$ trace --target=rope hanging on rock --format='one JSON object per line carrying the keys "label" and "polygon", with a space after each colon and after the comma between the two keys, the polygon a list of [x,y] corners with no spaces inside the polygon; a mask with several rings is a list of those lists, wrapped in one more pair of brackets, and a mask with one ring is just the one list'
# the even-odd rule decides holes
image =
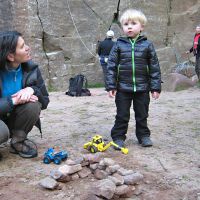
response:
{"label": "rope hanging on rock", "polygon": [[80,35],[76,25],[73,17],[71,11],[68,0],[67,1],[67,2],[69,13],[71,18],[76,31],[80,40],[87,50],[92,56],[96,57],[95,53],[94,55],[93,52],[90,51],[90,50],[86,45],[82,39]]}
{"label": "rope hanging on rock", "polygon": [[110,30],[113,23],[115,23],[119,25],[119,20],[118,22],[119,14],[119,10],[120,12],[119,8],[120,4],[120,0],[118,0],[117,10],[113,15],[113,16],[112,22],[109,28],[109,30]]}

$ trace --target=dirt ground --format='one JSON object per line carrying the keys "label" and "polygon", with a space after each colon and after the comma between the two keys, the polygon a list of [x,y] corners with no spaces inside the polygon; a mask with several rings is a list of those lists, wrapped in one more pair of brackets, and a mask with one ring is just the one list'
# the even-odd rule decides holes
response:
{"label": "dirt ground", "polygon": [[[128,199],[135,200],[200,200],[200,122],[199,117],[200,103],[200,95],[199,88],[192,88],[192,89],[176,92],[162,92],[160,99],[151,101],[149,116],[149,127],[152,132],[152,139],[155,145],[151,148],[144,148],[138,145],[134,131],[134,114],[132,110],[127,137],[126,145],[129,149],[129,155],[124,155],[111,148],[104,152],[104,156],[111,158],[127,169],[132,169],[141,172],[144,176],[144,181],[139,185],[140,195]],[[106,92],[102,88],[98,89],[91,89],[92,97],[69,97],[60,92],[56,92],[50,93],[50,103],[48,109],[42,112],[41,116],[43,132],[43,137],[41,140],[39,131],[35,128],[29,133],[29,138],[34,140],[38,145],[39,157],[31,159],[23,159],[16,155],[9,153],[9,147],[0,148],[0,152],[3,153],[3,159],[0,163],[0,200],[21,200],[25,199],[32,200],[49,200],[54,199],[79,200],[90,188],[94,179],[90,177],[69,182],[61,185],[61,189],[52,191],[43,189],[38,186],[38,182],[43,178],[49,175],[50,171],[59,167],[52,163],[48,165],[42,163],[43,154],[47,148],[56,145],[62,146],[69,153],[69,157],[73,159],[78,158],[81,154],[88,153],[83,148],[83,144],[91,139],[95,134],[99,134],[111,141],[110,130],[113,125],[116,110],[115,106],[114,99],[108,97]]]}

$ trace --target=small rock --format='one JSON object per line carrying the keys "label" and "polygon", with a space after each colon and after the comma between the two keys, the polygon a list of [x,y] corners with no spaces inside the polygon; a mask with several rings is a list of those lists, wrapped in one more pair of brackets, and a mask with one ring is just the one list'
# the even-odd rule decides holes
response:
{"label": "small rock", "polygon": [[58,183],[59,182],[65,183],[71,181],[72,179],[70,175],[64,175],[57,179]]}
{"label": "small rock", "polygon": [[104,166],[104,161],[102,160],[100,160],[98,167],[98,169],[103,170],[107,169],[106,168],[105,164]]}
{"label": "small rock", "polygon": [[120,168],[116,171],[121,175],[124,176],[129,175],[134,173],[134,171],[132,170],[128,170],[124,168],[120,167],[122,168]]}
{"label": "small rock", "polygon": [[63,175],[72,174],[77,172],[81,170],[82,170],[82,168],[81,164],[76,164],[78,165],[70,165],[72,166],[68,165],[64,165],[60,167],[59,167],[58,171],[62,173]]}
{"label": "small rock", "polygon": [[134,173],[129,175],[124,176],[124,183],[128,185],[130,184],[131,185],[135,184],[139,182],[143,179],[143,175],[141,173],[137,172]]}
{"label": "small rock", "polygon": [[109,179],[114,182],[116,186],[123,185],[124,183],[124,177],[118,174],[113,174],[112,176],[108,176],[108,180]]}
{"label": "small rock", "polygon": [[133,186],[128,186],[129,190],[128,189],[126,193],[121,195],[121,196],[119,197],[124,198],[126,199],[131,197],[132,200],[136,200],[136,199],[134,196],[133,198],[134,194],[135,187]]}
{"label": "small rock", "polygon": [[103,162],[105,166],[110,166],[115,165],[115,161],[113,159],[109,158],[105,158],[104,157]]}
{"label": "small rock", "polygon": [[54,189],[58,186],[57,180],[56,182],[53,178],[49,177],[47,177],[43,179],[39,182],[39,185],[43,187],[44,188],[53,190]]}
{"label": "small rock", "polygon": [[96,179],[101,179],[99,180],[104,179],[108,176],[108,173],[106,171],[98,169],[96,169],[94,173],[94,175]]}
{"label": "small rock", "polygon": [[85,167],[80,171],[79,170],[78,174],[80,178],[84,178],[91,174],[92,173],[90,169],[86,167]]}
{"label": "small rock", "polygon": [[93,164],[90,164],[89,168],[90,166],[90,169],[95,170],[97,169],[99,164],[97,163]]}
{"label": "small rock", "polygon": [[88,166],[90,165],[89,161],[85,161],[85,160],[81,162],[81,166],[83,167]]}
{"label": "small rock", "polygon": [[124,195],[129,192],[130,192],[131,188],[130,188],[126,185],[120,185],[122,186],[117,186],[115,192],[116,195],[120,196]]}
{"label": "small rock", "polygon": [[108,166],[106,169],[107,172],[111,174],[116,173],[114,172],[118,172],[116,171],[120,169],[120,165],[116,164],[117,165]]}
{"label": "small rock", "polygon": [[92,193],[98,196],[101,196],[106,198],[107,199],[111,199],[113,196],[115,192],[116,187],[114,183],[111,180],[107,179],[102,179],[104,180],[100,180],[95,183],[94,184],[92,188]]}
{"label": "small rock", "polygon": [[[137,197],[138,196],[141,194],[142,194],[143,190],[143,188],[139,185],[138,184],[135,188],[134,193]],[[134,187],[133,185],[132,187]]]}
{"label": "small rock", "polygon": [[73,161],[77,164],[81,164],[84,160],[83,156],[79,157]]}
{"label": "small rock", "polygon": [[89,161],[90,164],[95,163],[99,163],[101,159],[102,155],[100,152],[98,152],[94,154],[87,154],[83,155],[83,157],[85,161]]}
{"label": "small rock", "polygon": [[74,181],[79,179],[79,175],[76,173],[72,175],[71,176],[71,180],[73,180]]}
{"label": "small rock", "polygon": [[52,170],[50,173],[50,176],[54,179],[56,180],[63,176],[63,175],[60,171],[56,170]]}
{"label": "small rock", "polygon": [[76,165],[76,162],[74,160],[68,159],[67,160],[65,163],[67,165]]}

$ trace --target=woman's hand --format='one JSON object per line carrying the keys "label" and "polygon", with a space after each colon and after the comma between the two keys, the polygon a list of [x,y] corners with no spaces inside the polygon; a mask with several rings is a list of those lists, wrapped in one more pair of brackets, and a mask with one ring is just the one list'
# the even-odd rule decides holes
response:
{"label": "woman's hand", "polygon": [[38,97],[34,95],[31,95],[30,101],[28,102],[37,102],[38,101]]}
{"label": "woman's hand", "polygon": [[34,91],[31,87],[27,87],[23,89],[22,89],[16,93],[12,95],[12,100],[14,105],[23,104],[27,102],[33,102],[38,101],[38,99],[34,94],[33,96]]}

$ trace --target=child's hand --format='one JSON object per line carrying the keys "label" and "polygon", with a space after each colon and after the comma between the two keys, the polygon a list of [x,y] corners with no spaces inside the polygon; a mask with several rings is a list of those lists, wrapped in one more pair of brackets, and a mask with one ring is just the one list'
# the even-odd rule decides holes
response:
{"label": "child's hand", "polygon": [[116,90],[113,90],[109,91],[109,97],[113,97],[111,98],[115,97],[116,93]]}
{"label": "child's hand", "polygon": [[155,91],[153,92],[152,93],[152,98],[156,100],[157,99],[158,99],[160,95],[161,94]]}

